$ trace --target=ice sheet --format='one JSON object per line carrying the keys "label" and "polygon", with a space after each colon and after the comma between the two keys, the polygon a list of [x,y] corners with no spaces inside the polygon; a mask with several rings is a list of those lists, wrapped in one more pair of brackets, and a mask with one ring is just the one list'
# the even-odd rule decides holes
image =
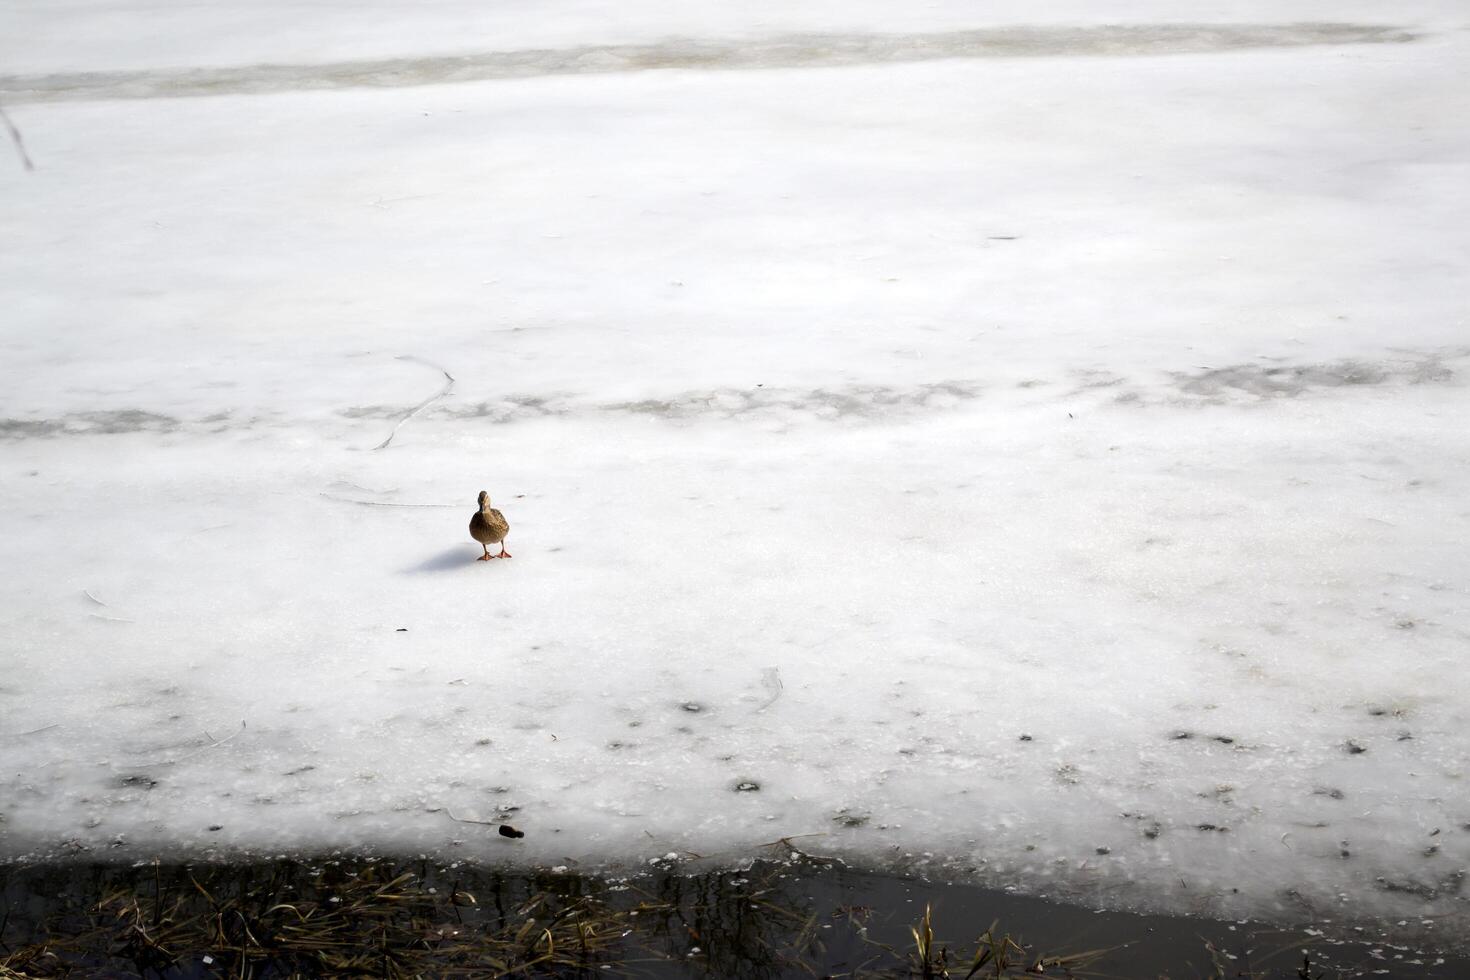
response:
{"label": "ice sheet", "polygon": [[[1225,914],[1405,919],[1462,942],[1470,933],[1460,887],[1470,850],[1466,755],[1468,428],[1466,36],[1445,4],[1357,18],[1415,40],[1130,54],[621,71],[378,88],[10,104],[37,170],[0,176],[0,514],[0,854],[146,855],[367,846],[528,863],[635,863],[672,852],[738,862],[758,844],[801,833],[807,849],[1085,900]],[[16,8],[37,42],[13,73],[148,72],[436,55],[468,45],[449,6],[381,9],[349,43],[335,7],[195,6],[166,37],[150,12],[121,3]],[[874,25],[880,6],[669,20],[649,3],[616,30],[588,8],[548,8],[500,49],[843,33],[976,30],[1010,22],[945,6]],[[512,560],[480,563],[465,528],[480,488],[508,515]],[[39,43],[84,23],[116,34],[115,57]],[[511,821],[528,835],[511,844],[473,821]],[[1322,5],[1302,4],[1270,23],[1323,20]],[[1116,22],[1074,12],[1035,29]]]}

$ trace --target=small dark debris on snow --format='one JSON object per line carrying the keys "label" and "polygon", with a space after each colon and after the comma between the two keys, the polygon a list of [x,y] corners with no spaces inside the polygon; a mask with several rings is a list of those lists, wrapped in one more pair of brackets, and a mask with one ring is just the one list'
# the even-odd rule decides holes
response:
{"label": "small dark debris on snow", "polygon": [[1107,855],[1111,853],[1111,848],[1106,846],[1099,846],[1095,848],[1095,853],[1099,855]]}
{"label": "small dark debris on snow", "polygon": [[1185,730],[1179,730],[1172,733],[1170,737],[1175,740],[1183,740],[1193,738],[1193,733]]}
{"label": "small dark debris on snow", "polygon": [[408,628],[398,628],[394,631],[399,632],[408,632]]}
{"label": "small dark debris on snow", "polygon": [[282,775],[291,776],[301,774],[315,769],[316,767],[313,765],[308,764],[286,772]]}
{"label": "small dark debris on snow", "polygon": [[1351,739],[1344,743],[1343,747],[1346,752],[1353,755],[1365,753],[1367,749]]}
{"label": "small dark debris on snow", "polygon": [[1233,737],[1216,735],[1211,737],[1213,740],[1222,744],[1234,744],[1235,740]]}
{"label": "small dark debris on snow", "polygon": [[514,839],[524,838],[525,833],[507,824],[501,824],[498,829],[499,836]]}
{"label": "small dark debris on snow", "polygon": [[694,713],[698,713],[704,710],[703,705],[697,702],[689,701],[690,702],[685,702],[680,705],[681,709],[687,712]]}
{"label": "small dark debris on snow", "polygon": [[1024,734],[1024,733],[1019,736],[1019,741],[1026,742],[1033,741],[1033,737],[1029,734]]}
{"label": "small dark debris on snow", "polygon": [[208,831],[212,832],[216,832],[222,830],[222,825],[214,824],[208,826]]}
{"label": "small dark debris on snow", "polygon": [[760,790],[760,786],[757,782],[750,780],[743,780],[736,783],[734,787],[734,792],[755,792]]}
{"label": "small dark debris on snow", "polygon": [[1212,832],[1225,833],[1229,831],[1228,827],[1218,825],[1211,823],[1205,822],[1197,825],[1197,829],[1201,831]]}
{"label": "small dark debris on snow", "polygon": [[145,789],[150,790],[158,784],[158,780],[142,774],[135,774],[119,778],[116,784],[120,787],[129,787],[140,786]]}
{"label": "small dark debris on snow", "polygon": [[1434,887],[1419,882],[1409,881],[1395,881],[1380,876],[1375,879],[1375,884],[1380,890],[1392,893],[1409,894],[1428,899],[1436,897],[1437,891]]}

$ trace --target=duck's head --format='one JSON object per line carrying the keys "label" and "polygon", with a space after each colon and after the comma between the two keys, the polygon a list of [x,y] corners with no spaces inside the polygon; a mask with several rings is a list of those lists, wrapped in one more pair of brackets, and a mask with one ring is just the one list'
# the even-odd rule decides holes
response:
{"label": "duck's head", "polygon": [[487,491],[481,490],[478,496],[478,501],[479,505],[482,510],[490,506],[490,496]]}

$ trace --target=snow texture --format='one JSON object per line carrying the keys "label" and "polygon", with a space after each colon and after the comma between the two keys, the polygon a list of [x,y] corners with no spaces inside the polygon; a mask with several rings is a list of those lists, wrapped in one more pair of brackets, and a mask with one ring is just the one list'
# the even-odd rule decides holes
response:
{"label": "snow texture", "polygon": [[[1458,4],[1240,3],[1221,16],[1168,4],[653,3],[198,3],[12,2],[0,46],[0,98],[36,166],[0,163],[0,856],[271,853],[357,846],[517,864],[625,865],[672,852],[734,863],[791,834],[808,850],[1085,901],[1212,914],[1403,920],[1449,941],[1470,942],[1464,875],[1470,863],[1470,613],[1467,269],[1470,265],[1470,25]],[[481,562],[465,528],[481,488],[509,518],[511,560]],[[524,829],[512,843],[474,820]]]}

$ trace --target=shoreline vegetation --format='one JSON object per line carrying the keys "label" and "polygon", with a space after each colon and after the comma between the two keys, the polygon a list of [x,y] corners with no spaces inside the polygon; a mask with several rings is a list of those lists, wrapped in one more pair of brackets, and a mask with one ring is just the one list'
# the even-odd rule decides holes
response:
{"label": "shoreline vegetation", "polygon": [[1373,976],[1434,978],[1470,975],[1470,961],[1402,946],[1329,936],[1322,931],[1092,910],[967,886],[934,884],[855,870],[793,851],[785,860],[760,860],[744,870],[688,874],[660,865],[634,877],[580,875],[563,867],[515,875],[466,864],[350,856],[231,864],[93,863],[0,866],[0,980],[49,977],[617,977],[764,980],[786,977],[898,978],[1117,977],[1334,979]]}

